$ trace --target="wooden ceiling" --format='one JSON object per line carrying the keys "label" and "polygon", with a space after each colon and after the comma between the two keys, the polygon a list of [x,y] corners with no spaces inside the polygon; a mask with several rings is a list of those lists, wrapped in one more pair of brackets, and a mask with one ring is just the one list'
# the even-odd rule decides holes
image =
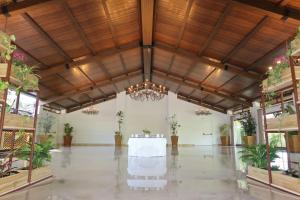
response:
{"label": "wooden ceiling", "polygon": [[273,58],[284,53],[287,43],[295,34],[297,28],[300,24],[300,5],[299,0],[84,0],[27,0],[7,5],[9,16],[1,15],[0,20],[0,29],[10,34],[16,35],[18,51],[27,55],[26,63],[33,65],[38,65],[41,78],[40,85],[40,98],[49,106],[59,109],[63,108],[70,112],[86,106],[113,98],[127,87],[141,82],[146,78],[158,84],[163,84],[172,91],[178,94],[178,98],[198,104],[202,101],[203,105],[220,112],[225,112],[229,109],[233,109],[250,106],[252,101],[260,95],[260,85],[264,73],[272,62]]}

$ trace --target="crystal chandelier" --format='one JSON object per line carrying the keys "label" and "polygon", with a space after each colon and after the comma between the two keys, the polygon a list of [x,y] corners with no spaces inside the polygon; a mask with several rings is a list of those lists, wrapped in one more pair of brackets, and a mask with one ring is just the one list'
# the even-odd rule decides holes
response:
{"label": "crystal chandelier", "polygon": [[140,84],[136,84],[135,86],[130,86],[127,90],[127,92],[131,98],[137,101],[142,101],[142,102],[146,100],[147,101],[151,100],[154,101],[158,101],[162,99],[164,99],[163,98],[167,92],[167,90],[165,86],[159,85],[153,83],[148,80],[145,80],[144,82]]}
{"label": "crystal chandelier", "polygon": [[196,116],[197,115],[211,115],[212,114],[209,109],[205,108],[201,108],[203,107],[200,108],[195,111]]}
{"label": "crystal chandelier", "polygon": [[99,111],[96,107],[92,105],[93,106],[90,106],[82,110],[82,113],[90,115],[96,115],[100,112]]}
{"label": "crystal chandelier", "polygon": [[[201,115],[208,116],[206,115],[211,115],[212,114],[209,109],[208,109],[204,107],[202,107],[202,97],[200,99],[200,105],[201,107],[198,108],[195,112],[195,113],[197,116]],[[202,93],[202,90],[201,91]]]}

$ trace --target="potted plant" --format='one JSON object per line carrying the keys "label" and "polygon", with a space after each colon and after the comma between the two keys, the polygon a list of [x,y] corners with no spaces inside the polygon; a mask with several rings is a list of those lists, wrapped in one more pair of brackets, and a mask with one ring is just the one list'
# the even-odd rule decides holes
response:
{"label": "potted plant", "polygon": [[143,132],[145,136],[145,137],[149,137],[151,132],[150,130],[146,129],[144,129]]}
{"label": "potted plant", "polygon": [[64,142],[64,146],[66,147],[70,147],[72,143],[72,138],[73,138],[72,134],[74,127],[72,127],[69,123],[65,123],[64,126],[64,138],[63,136]]}
{"label": "potted plant", "polygon": [[300,137],[297,131],[290,131],[292,132],[288,132],[288,143],[289,151],[293,153],[300,153]]}
{"label": "potted plant", "polygon": [[120,110],[120,112],[119,110],[116,114],[118,125],[118,131],[115,132],[115,146],[120,146],[122,145],[122,141],[121,126],[123,124],[124,118],[124,112]]}
{"label": "potted plant", "polygon": [[169,122],[172,135],[171,137],[172,147],[177,147],[178,145],[178,138],[177,134],[178,128],[180,128],[181,127],[176,118],[176,115],[175,114],[170,117],[169,118]]}
{"label": "potted plant", "polygon": [[51,131],[51,129],[54,123],[55,117],[53,116],[47,112],[46,112],[41,115],[39,123],[39,128],[42,128],[43,131],[38,135],[37,134],[38,141],[39,143],[43,143],[47,141],[49,139],[53,137],[50,133]]}
{"label": "potted plant", "polygon": [[256,124],[254,119],[251,115],[250,112],[244,112],[243,115],[243,119],[240,121],[245,133],[245,137],[244,135],[242,139],[244,142],[245,146],[251,146],[255,144],[256,144]]}
{"label": "potted plant", "polygon": [[230,138],[229,133],[230,129],[230,125],[226,124],[224,124],[219,128],[220,130],[220,134],[221,134],[220,138],[221,140],[221,144],[222,146],[226,146],[230,145]]}

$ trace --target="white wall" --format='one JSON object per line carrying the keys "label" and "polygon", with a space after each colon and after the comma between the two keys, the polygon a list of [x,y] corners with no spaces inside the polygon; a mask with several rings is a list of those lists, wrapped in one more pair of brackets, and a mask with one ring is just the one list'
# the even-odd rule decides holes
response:
{"label": "white wall", "polygon": [[[178,133],[179,137],[179,143],[183,144],[206,145],[219,144],[219,127],[224,123],[230,123],[230,117],[227,115],[213,111],[210,111],[214,114],[207,116],[196,116],[194,112],[199,106],[177,99],[177,95],[171,92],[163,100],[156,102],[149,101],[139,102],[133,100],[123,92],[118,94],[116,99],[101,103],[97,105],[100,111],[98,115],[90,116],[82,113],[81,110],[61,115],[60,120],[60,133],[63,134],[63,124],[68,122],[75,128],[74,137],[74,144],[114,144],[114,131],[117,130],[117,121],[115,116],[116,112],[120,110],[124,111],[125,117],[124,124],[122,128],[123,142],[126,144],[131,134],[137,133],[141,133],[143,129],[149,129],[153,133],[165,134],[170,143],[170,132],[167,117],[176,114],[178,120],[181,125]],[[211,135],[203,135],[205,134],[213,134]]]}

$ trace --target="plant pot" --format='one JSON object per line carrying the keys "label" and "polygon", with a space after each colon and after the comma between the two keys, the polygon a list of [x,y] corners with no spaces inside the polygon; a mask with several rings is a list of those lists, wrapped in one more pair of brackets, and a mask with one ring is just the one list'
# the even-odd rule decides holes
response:
{"label": "plant pot", "polygon": [[243,139],[245,146],[252,146],[256,144],[256,136],[254,135],[250,136],[243,136]]}
{"label": "plant pot", "polygon": [[10,113],[5,113],[4,124],[4,126],[8,127],[19,128],[33,128],[34,124],[34,119],[31,117],[24,116],[16,114]]}
{"label": "plant pot", "polygon": [[42,135],[44,134],[40,135],[37,135],[38,143],[45,143],[49,138],[49,136],[47,135]]}
{"label": "plant pot", "polygon": [[120,134],[116,134],[115,137],[115,146],[122,146],[122,135]]}
{"label": "plant pot", "polygon": [[[269,92],[279,90],[288,86],[291,85],[292,81],[291,73],[291,69],[289,68],[287,68],[282,71],[280,79],[282,80],[278,83],[274,84],[270,86],[268,86],[267,79],[263,80],[262,84],[263,88],[263,92]],[[299,66],[295,66],[295,75],[297,79],[300,77],[300,68]]]}
{"label": "plant pot", "polygon": [[3,77],[1,78],[6,77],[8,66],[8,64],[6,63],[0,63],[0,77]]}
{"label": "plant pot", "polygon": [[230,136],[220,136],[221,144],[223,146],[229,146],[230,144]]}
{"label": "plant pot", "polygon": [[269,183],[269,178],[268,171],[264,169],[256,168],[257,167],[248,166],[248,176],[251,178],[253,178],[267,184]]}
{"label": "plant pot", "polygon": [[297,122],[297,118],[296,114],[291,114],[293,115],[280,116],[276,118],[273,118],[267,119],[267,126],[269,130],[272,129],[278,130],[291,129],[297,129],[298,125]]}
{"label": "plant pot", "polygon": [[64,146],[66,147],[70,147],[72,143],[72,138],[74,137],[70,136],[65,136],[63,137],[64,141]]}
{"label": "plant pot", "polygon": [[11,175],[6,177],[0,178],[0,195],[2,195],[20,188],[25,186],[26,184],[27,186],[28,175],[28,171],[26,170],[20,170],[18,174]]}
{"label": "plant pot", "polygon": [[288,138],[288,143],[290,152],[295,153],[300,153],[300,136],[298,135],[289,135]]}
{"label": "plant pot", "polygon": [[32,170],[31,182],[36,182],[38,181],[46,178],[52,176],[52,172],[49,166],[46,166],[38,168]]}
{"label": "plant pot", "polygon": [[[272,184],[281,187],[282,189],[286,189],[295,192],[300,193],[300,180],[299,178],[295,178],[287,175],[282,174],[282,172],[280,171],[272,171]],[[253,178],[267,184],[269,183],[269,179],[268,170],[256,168],[257,167],[248,166],[248,177]]]}
{"label": "plant pot", "polygon": [[172,147],[177,147],[178,145],[178,136],[176,135],[172,135],[171,137]]}

